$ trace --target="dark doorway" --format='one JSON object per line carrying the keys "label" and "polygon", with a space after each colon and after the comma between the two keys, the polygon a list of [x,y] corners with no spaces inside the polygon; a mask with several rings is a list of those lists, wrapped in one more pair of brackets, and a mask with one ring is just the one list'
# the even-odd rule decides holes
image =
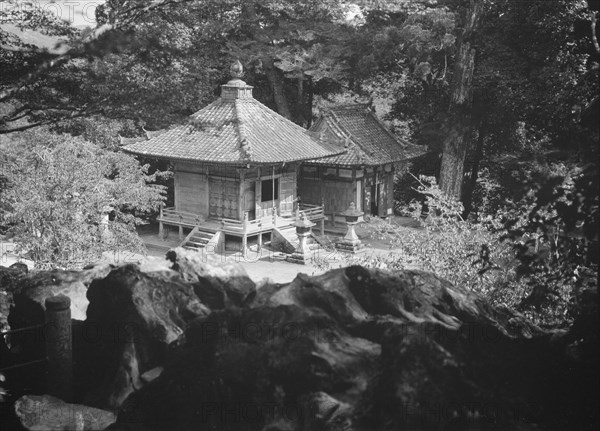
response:
{"label": "dark doorway", "polygon": [[261,184],[261,202],[265,202],[279,199],[279,178],[263,180]]}
{"label": "dark doorway", "polygon": [[373,184],[371,187],[371,207],[370,209],[371,215],[377,216],[379,215],[379,211],[378,205],[380,197],[379,195],[380,193],[380,189],[379,184]]}

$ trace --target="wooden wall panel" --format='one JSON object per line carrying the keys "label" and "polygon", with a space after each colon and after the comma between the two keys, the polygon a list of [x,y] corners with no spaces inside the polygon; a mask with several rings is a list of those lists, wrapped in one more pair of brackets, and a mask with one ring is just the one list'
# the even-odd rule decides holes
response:
{"label": "wooden wall panel", "polygon": [[218,219],[223,218],[239,219],[239,181],[231,179],[219,177],[209,177],[209,204],[208,208],[210,217]]}
{"label": "wooden wall panel", "polygon": [[298,193],[300,197],[302,203],[317,205],[321,205],[321,180],[317,178],[305,178],[299,180],[298,185]]}
{"label": "wooden wall panel", "polygon": [[205,174],[206,172],[206,168],[204,165],[195,163],[179,162],[174,162],[175,171],[193,173],[201,173]]}
{"label": "wooden wall panel", "polygon": [[338,213],[346,210],[355,197],[353,191],[353,185],[351,182],[323,181],[323,197],[325,205],[325,212],[329,214],[333,212]]}
{"label": "wooden wall panel", "polygon": [[294,208],[294,201],[296,193],[297,182],[296,177],[296,172],[295,171],[291,172],[287,172],[282,175],[279,182],[280,187],[279,194],[279,207],[281,215],[288,215],[292,213]]}
{"label": "wooden wall panel", "polygon": [[255,200],[256,198],[255,193],[256,181],[252,180],[245,180],[241,188],[242,192],[241,202],[242,204],[242,211],[248,211],[249,220],[254,220],[256,217],[256,204]]}
{"label": "wooden wall panel", "polygon": [[177,210],[188,212],[200,215],[206,218],[208,215],[208,185],[205,175],[186,172],[175,171],[174,179],[175,193],[175,206]]}
{"label": "wooden wall panel", "polygon": [[392,171],[388,173],[387,180],[388,195],[387,210],[387,214],[388,216],[393,215],[394,211],[395,200],[394,199],[394,171],[392,168]]}

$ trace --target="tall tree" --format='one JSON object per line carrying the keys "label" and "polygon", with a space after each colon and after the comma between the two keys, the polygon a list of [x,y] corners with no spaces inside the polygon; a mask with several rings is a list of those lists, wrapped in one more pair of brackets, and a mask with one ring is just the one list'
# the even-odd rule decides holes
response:
{"label": "tall tree", "polygon": [[450,97],[449,115],[446,120],[445,131],[446,138],[444,139],[440,172],[440,187],[443,192],[460,200],[462,192],[465,160],[473,131],[472,99],[473,93],[473,74],[475,66],[476,49],[473,44],[473,38],[483,11],[483,0],[468,0],[459,5],[458,12],[458,36],[456,40],[456,50]]}

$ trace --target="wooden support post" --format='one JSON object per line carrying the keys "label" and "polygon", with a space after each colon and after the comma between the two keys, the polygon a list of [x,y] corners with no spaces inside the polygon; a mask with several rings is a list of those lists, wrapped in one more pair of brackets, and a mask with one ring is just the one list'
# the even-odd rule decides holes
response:
{"label": "wooden support post", "polygon": [[358,202],[357,185],[357,177],[356,168],[352,166],[352,201],[356,202],[357,207],[361,207],[361,203]]}
{"label": "wooden support post", "polygon": [[45,337],[46,351],[48,363],[47,372],[47,382],[46,393],[59,398],[67,402],[73,402],[73,371],[71,314],[70,307],[71,302],[69,297],[62,295],[57,296],[46,298],[45,303],[46,310],[45,315],[46,326],[45,327]]}
{"label": "wooden support post", "polygon": [[275,175],[275,167],[273,164],[272,169],[271,179],[272,183],[272,190],[273,206],[275,206],[275,181],[274,183]]}
{"label": "wooden support post", "polygon": [[247,230],[248,220],[248,211],[244,211],[243,216],[243,226],[244,232],[245,234]]}
{"label": "wooden support post", "polygon": [[238,208],[238,217],[242,216],[244,211],[246,210],[246,205],[244,193],[245,172],[246,171],[243,170],[239,171],[239,185]]}
{"label": "wooden support post", "polygon": [[181,215],[179,215],[179,235],[179,240],[180,242],[183,241],[184,237],[183,232],[183,225],[182,227],[183,216]]}
{"label": "wooden support post", "polygon": [[324,234],[325,216],[325,206],[324,199],[325,198],[321,197],[321,201],[322,213],[323,218],[321,221],[320,226],[321,236],[324,236]]}
{"label": "wooden support post", "polygon": [[247,236],[248,218],[248,212],[244,210],[243,217],[243,223],[242,221],[243,227],[242,248],[242,255],[245,259],[247,256],[247,242],[248,234]]}
{"label": "wooden support post", "polygon": [[259,251],[262,250],[262,232],[259,232],[258,237],[258,249]]}
{"label": "wooden support post", "polygon": [[158,233],[159,239],[164,240],[164,225],[162,219],[163,221],[163,208],[164,204],[162,203],[161,203],[159,208],[159,231]]}
{"label": "wooden support post", "polygon": [[326,169],[327,168],[316,167],[317,171],[316,172],[319,179],[319,191],[322,203],[324,208],[324,202],[325,198],[324,193],[324,173]]}

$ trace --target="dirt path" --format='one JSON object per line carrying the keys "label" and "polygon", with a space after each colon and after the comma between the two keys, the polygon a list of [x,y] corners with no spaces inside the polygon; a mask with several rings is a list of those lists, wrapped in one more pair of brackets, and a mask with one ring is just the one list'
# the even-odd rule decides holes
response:
{"label": "dirt path", "polygon": [[[353,256],[344,253],[321,250],[310,257],[316,260],[306,265],[302,265],[286,262],[284,254],[264,248],[260,253],[251,251],[245,260],[239,252],[231,252],[220,257],[223,262],[230,261],[236,262],[243,266],[250,277],[257,283],[267,278],[276,283],[286,283],[292,281],[298,273],[304,273],[310,275],[317,275],[331,269],[347,266]],[[387,256],[399,252],[392,247],[389,238],[379,237],[374,234],[374,229],[367,223],[361,223],[356,227],[357,234],[366,246],[365,250],[354,256],[358,258],[365,257]],[[179,241],[176,235],[170,236],[167,241],[158,240],[155,229],[149,226],[140,231],[142,238],[148,245],[148,257],[163,258],[167,249],[178,245]],[[117,254],[105,252],[102,259],[111,263],[137,262],[144,259],[144,255],[127,252]],[[14,246],[11,242],[0,242],[1,248],[0,266],[9,266],[14,263],[21,260],[11,252]],[[412,229],[416,227],[414,220],[404,218],[394,217],[391,222],[402,229]],[[24,261],[29,267],[33,268],[33,261]],[[154,247],[153,244],[161,244],[161,247]]]}

